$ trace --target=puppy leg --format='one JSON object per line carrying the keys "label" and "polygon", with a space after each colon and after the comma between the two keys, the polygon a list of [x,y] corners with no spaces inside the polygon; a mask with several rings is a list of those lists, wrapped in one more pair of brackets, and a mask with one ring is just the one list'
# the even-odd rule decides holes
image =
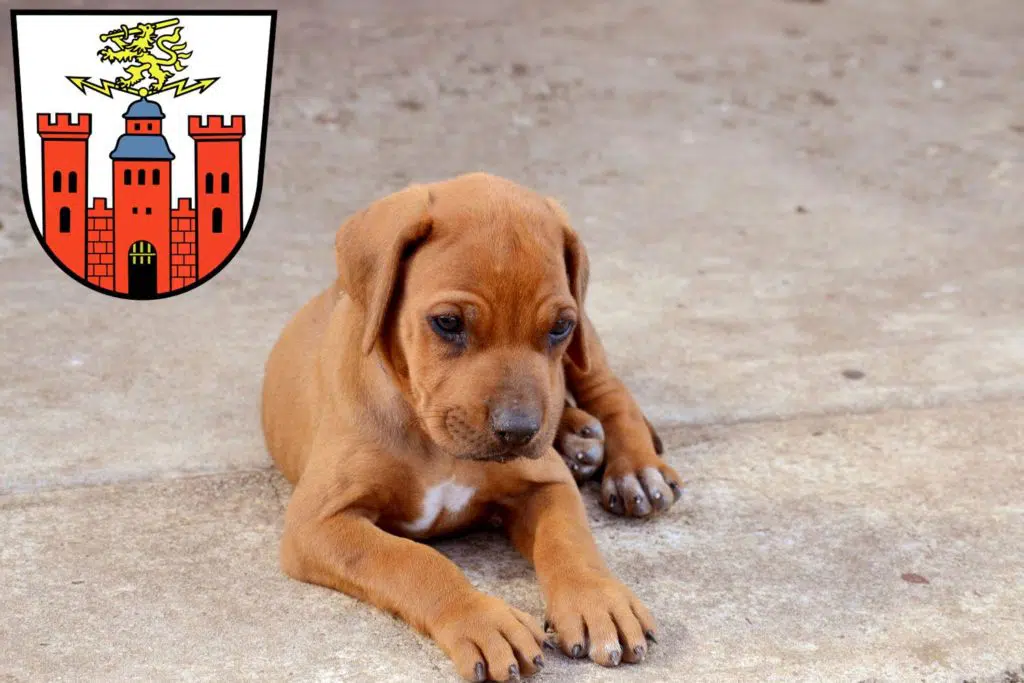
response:
{"label": "puppy leg", "polygon": [[582,482],[591,478],[604,462],[604,431],[602,425],[596,418],[566,402],[560,423],[556,435],[554,445],[577,482]]}
{"label": "puppy leg", "polygon": [[284,572],[296,579],[332,588],[372,604],[399,617],[435,641],[453,661],[459,674],[469,681],[518,680],[521,675],[531,675],[544,665],[541,649],[545,635],[533,618],[500,600],[475,589],[452,562],[431,547],[387,533],[375,525],[373,517],[365,512],[367,496],[342,492],[343,500],[336,502],[338,491],[323,491],[301,479],[287,511],[281,555]]}
{"label": "puppy leg", "polygon": [[590,366],[587,372],[582,372],[571,362],[566,363],[566,376],[568,387],[580,408],[598,419],[605,430],[605,469],[602,481],[602,503],[607,510],[619,514],[642,517],[668,508],[682,496],[682,481],[679,475],[659,457],[662,442],[641,411],[631,393],[610,368],[602,344],[590,320],[584,315],[582,319]]}
{"label": "puppy leg", "polygon": [[578,488],[566,478],[563,482],[547,483],[539,486],[519,500],[513,509],[509,509],[508,528],[513,543],[522,554],[534,564],[547,603],[546,620],[558,635],[561,649],[572,658],[587,656],[603,666],[617,666],[621,661],[639,662],[646,656],[648,638],[655,639],[656,625],[648,610],[630,590],[613,576],[600,555],[587,524],[584,507]]}
{"label": "puppy leg", "polygon": [[664,451],[664,447],[660,437],[645,415],[644,421],[648,428],[656,454],[663,455]]}

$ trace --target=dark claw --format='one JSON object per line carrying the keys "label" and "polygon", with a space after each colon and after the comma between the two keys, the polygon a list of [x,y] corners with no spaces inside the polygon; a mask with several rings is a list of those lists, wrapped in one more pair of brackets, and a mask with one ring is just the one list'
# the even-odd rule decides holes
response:
{"label": "dark claw", "polygon": [[572,658],[580,658],[583,653],[583,647],[580,643],[573,646],[571,653]]}
{"label": "dark claw", "polygon": [[673,493],[675,500],[677,501],[681,498],[682,494],[682,490],[680,485],[677,482],[673,481],[669,482],[669,486]]}
{"label": "dark claw", "polygon": [[547,640],[543,641],[543,647],[550,650],[555,651],[556,647],[554,642],[550,640]]}
{"label": "dark claw", "polygon": [[518,666],[515,664],[510,665],[508,670],[509,674],[511,680],[520,680],[520,674]]}
{"label": "dark claw", "polygon": [[633,648],[633,652],[635,657],[638,661],[642,661],[646,654],[646,650],[644,646],[638,645]]}
{"label": "dark claw", "polygon": [[533,663],[538,670],[543,669],[544,665],[544,661],[541,655],[538,655],[533,658]]}
{"label": "dark claw", "polygon": [[475,680],[481,683],[486,680],[485,668],[483,662],[477,662],[475,666],[474,672]]}
{"label": "dark claw", "polygon": [[632,509],[627,509],[627,514],[631,516],[640,517],[646,517],[651,514],[653,510],[653,506],[648,500],[645,494],[641,492],[633,494],[631,499],[632,505]]}
{"label": "dark claw", "polygon": [[659,511],[667,509],[671,504],[660,491],[656,491],[651,494],[651,499],[654,509]]}
{"label": "dark claw", "polygon": [[610,653],[611,662],[613,666],[618,666],[621,661],[621,653],[618,649]]}
{"label": "dark claw", "polygon": [[645,632],[645,636],[646,638],[654,643],[657,643],[657,640],[653,631],[649,630]]}
{"label": "dark claw", "polygon": [[626,507],[623,498],[616,494],[612,494],[609,496],[608,509],[612,512],[621,515],[626,514]]}

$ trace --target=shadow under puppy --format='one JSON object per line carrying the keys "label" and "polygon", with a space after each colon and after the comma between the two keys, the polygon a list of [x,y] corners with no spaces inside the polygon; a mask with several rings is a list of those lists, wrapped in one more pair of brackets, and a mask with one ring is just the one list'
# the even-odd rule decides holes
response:
{"label": "shadow under puppy", "polygon": [[[559,205],[507,180],[484,174],[472,174],[429,185],[415,185],[377,201],[342,225],[335,240],[339,279],[305,306],[288,324],[268,359],[263,394],[263,426],[268,449],[280,470],[296,486],[287,509],[281,552],[283,571],[297,579],[333,588],[392,612],[435,640],[467,680],[508,680],[542,668],[545,633],[532,617],[474,588],[450,560],[418,539],[454,532],[497,518],[519,551],[534,564],[546,601],[546,616],[566,654],[610,666],[643,660],[656,623],[634,594],[610,573],[590,534],[578,486],[554,444],[569,435],[603,443],[605,508],[637,516],[670,506],[680,495],[680,478],[656,453],[656,438],[629,392],[609,369],[602,347],[582,308],[589,269],[585,250]],[[577,407],[567,406],[567,383]]]}

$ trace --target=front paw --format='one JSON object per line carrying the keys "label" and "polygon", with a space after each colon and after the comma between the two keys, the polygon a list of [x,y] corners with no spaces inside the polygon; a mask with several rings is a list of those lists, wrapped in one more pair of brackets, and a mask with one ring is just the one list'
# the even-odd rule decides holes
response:
{"label": "front paw", "polygon": [[682,497],[682,479],[674,469],[653,455],[648,461],[636,463],[627,459],[617,459],[609,463],[602,480],[601,495],[602,503],[605,509],[616,514],[635,517],[645,517],[655,512],[660,512],[668,509]]}
{"label": "front paw", "polygon": [[459,674],[466,680],[480,682],[489,680],[500,681],[518,680],[523,676],[530,676],[544,667],[541,646],[547,644],[543,631],[532,617],[497,598],[480,593],[449,609],[431,629],[431,635],[452,660]]}
{"label": "front paw", "polygon": [[555,447],[577,482],[582,482],[591,478],[604,462],[604,430],[598,419],[577,408],[566,405],[555,439]]}
{"label": "front paw", "polygon": [[595,575],[572,581],[554,593],[550,601],[546,626],[558,634],[560,647],[566,655],[575,658],[586,656],[602,666],[615,667],[621,662],[638,663],[647,656],[647,639],[655,641],[656,625],[648,610],[631,591],[615,578],[607,575]]}

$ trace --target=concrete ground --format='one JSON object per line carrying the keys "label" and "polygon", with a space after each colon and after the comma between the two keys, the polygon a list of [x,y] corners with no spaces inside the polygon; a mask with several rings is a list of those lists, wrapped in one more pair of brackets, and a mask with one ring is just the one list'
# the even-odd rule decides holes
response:
{"label": "concrete ground", "polygon": [[[611,670],[553,655],[539,681],[1020,681],[1024,676],[1024,10],[1019,0],[568,2],[389,2],[281,2],[266,177],[258,219],[241,253],[216,280],[185,296],[145,305],[90,293],[56,270],[33,238],[21,201],[9,27],[0,21],[0,496],[0,680],[452,681],[454,670],[435,646],[397,621],[342,595],[288,580],[277,569],[277,544],[289,488],[269,466],[256,419],[262,362],[285,319],[332,277],[331,237],[342,219],[368,201],[405,184],[482,168],[559,196],[585,237],[594,264],[590,308],[614,363],[662,433],[671,463],[688,479],[688,495],[663,519],[631,522],[604,514],[589,488],[590,520],[608,561],[659,617],[663,635],[645,664]],[[532,569],[497,537],[480,536],[440,543],[477,585],[540,617],[543,607]]]}

